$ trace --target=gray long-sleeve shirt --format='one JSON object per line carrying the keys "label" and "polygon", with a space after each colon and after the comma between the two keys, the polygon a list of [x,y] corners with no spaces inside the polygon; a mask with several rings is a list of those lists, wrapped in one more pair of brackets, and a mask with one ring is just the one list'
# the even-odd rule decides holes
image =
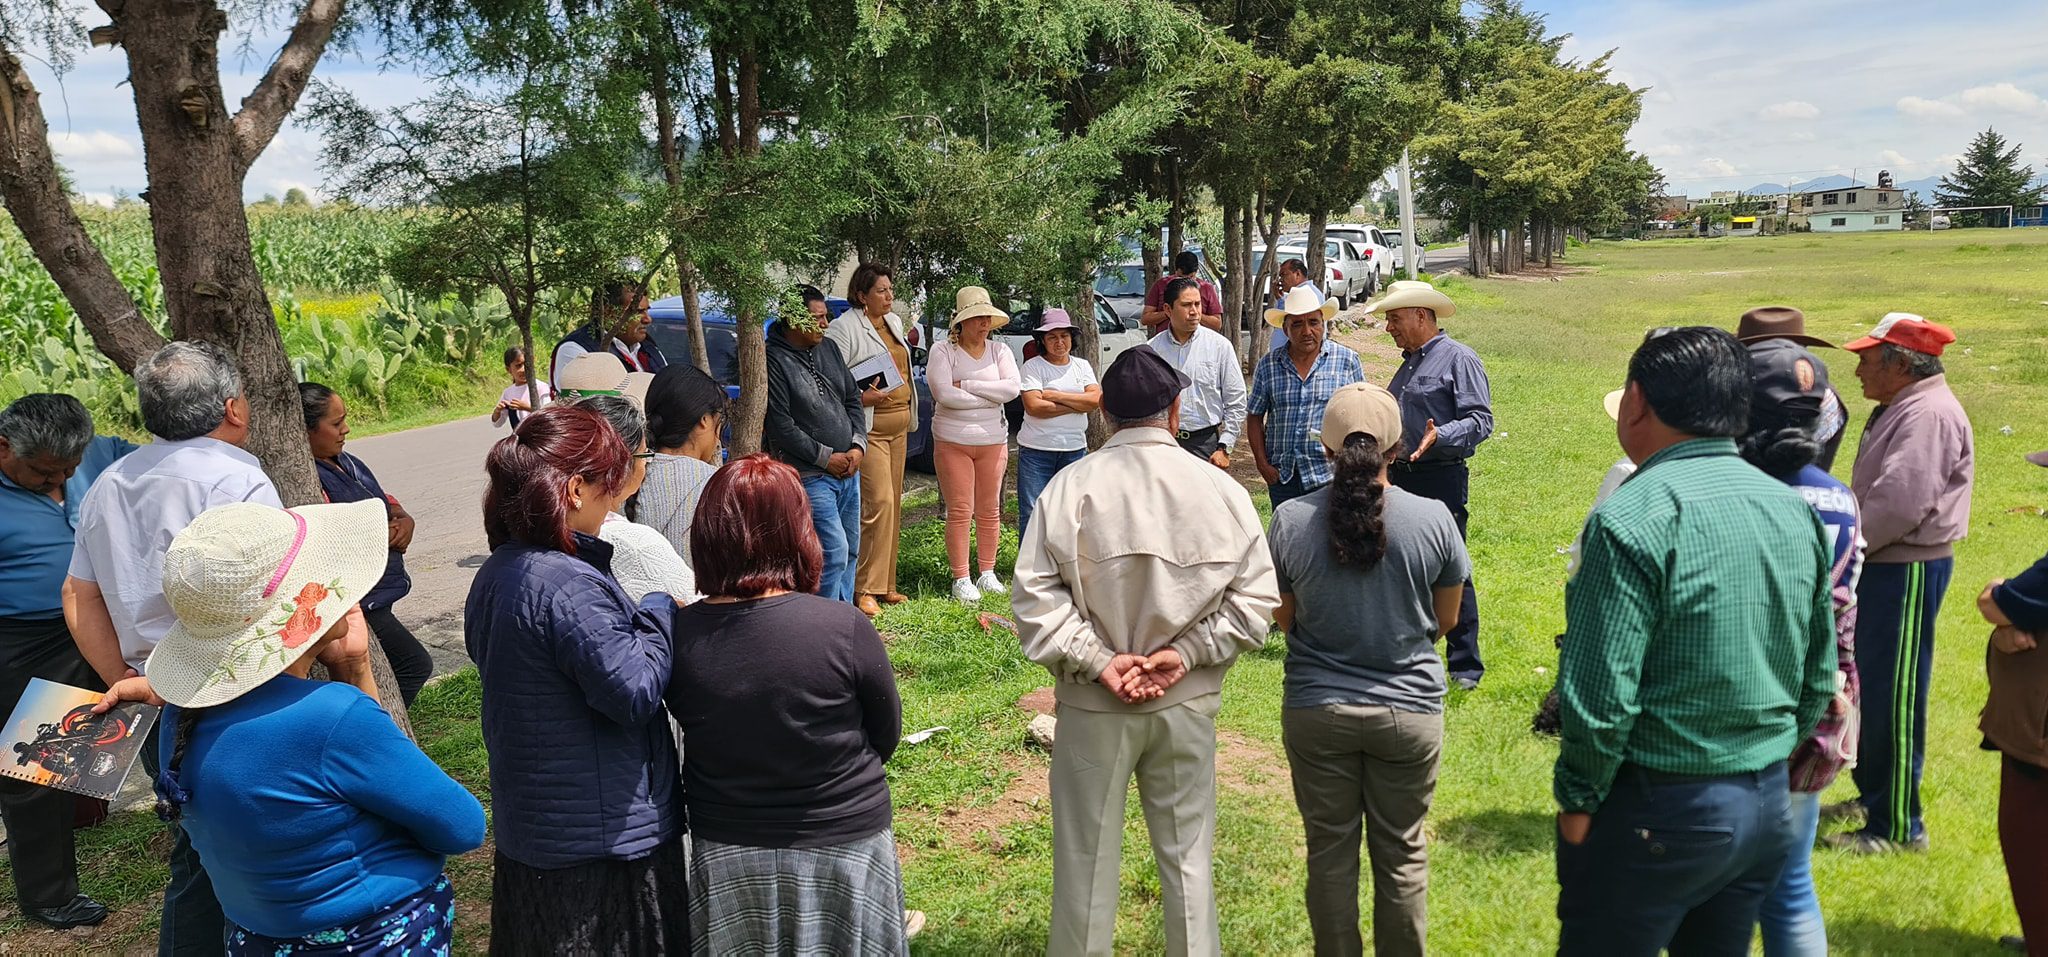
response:
{"label": "gray long-sleeve shirt", "polygon": [[1437,440],[1417,461],[1432,462],[1468,459],[1493,431],[1490,388],[1483,363],[1472,349],[1440,332],[1420,348],[1404,353],[1404,360],[1387,387],[1398,400],[1403,420],[1403,444],[1411,454],[1418,448],[1430,420],[1436,422]]}

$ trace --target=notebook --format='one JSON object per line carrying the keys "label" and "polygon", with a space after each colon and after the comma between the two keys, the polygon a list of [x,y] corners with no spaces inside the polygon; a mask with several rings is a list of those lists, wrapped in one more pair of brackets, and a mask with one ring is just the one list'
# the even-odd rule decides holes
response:
{"label": "notebook", "polygon": [[103,698],[100,692],[33,678],[0,733],[7,750],[0,752],[0,775],[105,800],[113,800],[135,762],[161,709],[141,702],[124,702],[102,715],[91,711]]}

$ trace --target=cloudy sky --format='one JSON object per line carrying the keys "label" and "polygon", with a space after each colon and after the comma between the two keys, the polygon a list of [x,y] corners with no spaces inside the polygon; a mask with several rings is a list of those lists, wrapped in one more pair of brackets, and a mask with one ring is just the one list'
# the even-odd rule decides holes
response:
{"label": "cloudy sky", "polygon": [[[2048,1],[2020,0],[1943,4],[1901,0],[1529,0],[1530,8],[1546,13],[1553,32],[1572,34],[1566,54],[1587,59],[1613,48],[1615,77],[1649,91],[1631,142],[1665,170],[1674,192],[1700,196],[1714,190],[1856,173],[1867,183],[1881,167],[1902,181],[1944,173],[1975,132],[1990,126],[2025,146],[2023,160],[2048,171],[2048,58],[2039,52],[2048,31]],[[143,187],[142,157],[122,58],[114,50],[85,53],[60,85],[48,69],[34,69],[58,152],[81,192],[101,201]],[[249,175],[247,192],[250,199],[300,186],[319,196],[318,135],[294,123],[287,126]],[[371,53],[330,53],[317,74],[350,88],[376,106],[409,101],[425,91],[418,79],[380,70]],[[264,37],[248,55],[226,51],[224,80],[232,103],[251,89],[278,40]]]}

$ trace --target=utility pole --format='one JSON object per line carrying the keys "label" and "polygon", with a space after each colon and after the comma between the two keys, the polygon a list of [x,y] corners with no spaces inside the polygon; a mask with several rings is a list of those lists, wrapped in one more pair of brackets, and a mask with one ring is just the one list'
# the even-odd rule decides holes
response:
{"label": "utility pole", "polygon": [[1408,148],[1404,147],[1399,167],[1398,190],[1403,242],[1403,260],[1409,279],[1414,280],[1417,275],[1418,243],[1415,231],[1411,168]]}

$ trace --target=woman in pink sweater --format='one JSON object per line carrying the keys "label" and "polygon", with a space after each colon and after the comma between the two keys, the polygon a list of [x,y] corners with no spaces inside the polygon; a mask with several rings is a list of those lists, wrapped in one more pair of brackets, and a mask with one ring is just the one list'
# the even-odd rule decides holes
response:
{"label": "woman in pink sweater", "polygon": [[[985,592],[1004,590],[994,571],[1000,537],[1002,484],[1006,468],[1008,431],[1005,404],[1019,396],[1020,375],[1009,348],[989,335],[995,320],[1009,318],[992,304],[985,288],[967,285],[958,291],[948,341],[936,344],[928,356],[927,378],[935,403],[931,426],[935,443],[934,459],[946,510],[946,541],[953,577],[952,596],[964,603],[977,603]],[[975,529],[979,578],[969,579],[968,550],[970,515]]]}

